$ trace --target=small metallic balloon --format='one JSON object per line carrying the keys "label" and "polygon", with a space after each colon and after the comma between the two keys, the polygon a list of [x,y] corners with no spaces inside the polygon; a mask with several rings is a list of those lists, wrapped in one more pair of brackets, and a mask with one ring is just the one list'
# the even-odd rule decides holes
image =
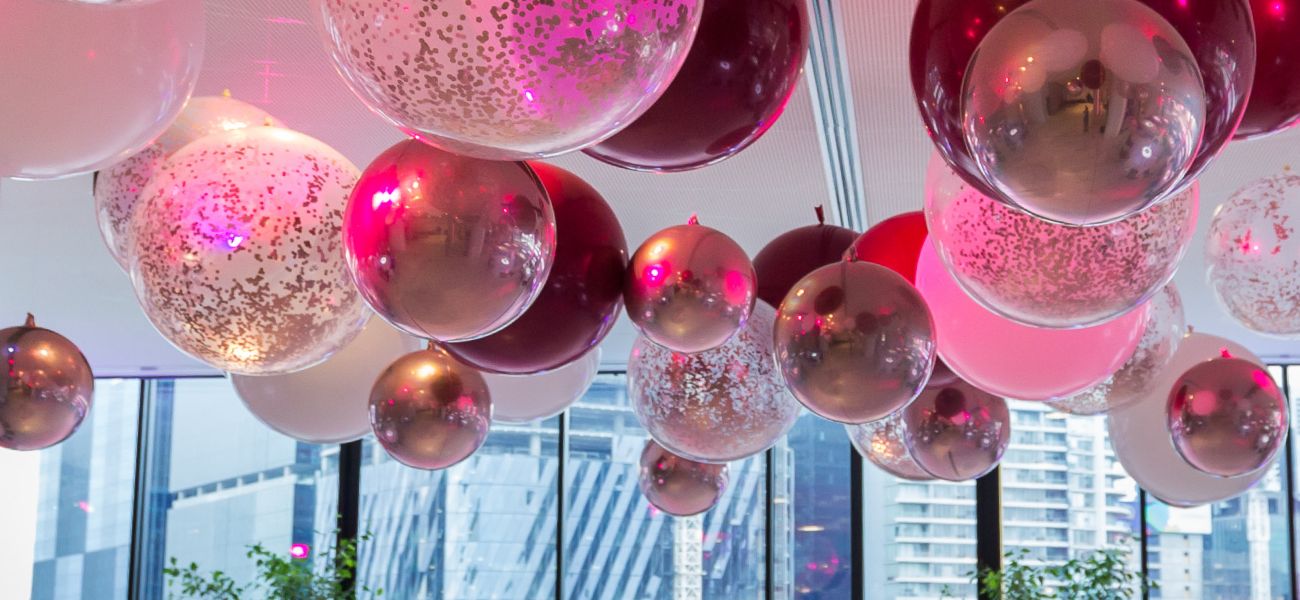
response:
{"label": "small metallic balloon", "polygon": [[789,291],[797,282],[817,268],[841,260],[844,252],[857,239],[857,233],[850,229],[824,223],[823,207],[819,206],[815,208],[819,224],[800,227],[783,233],[766,244],[754,257],[753,264],[757,279],[757,298],[773,306],[779,305]]}
{"label": "small metallic balloon", "polygon": [[776,310],[760,302],[742,331],[717,349],[691,354],[673,352],[640,337],[634,345],[628,365],[628,394],[637,419],[655,441],[674,453],[693,460],[718,463],[736,460],[762,452],[776,443],[794,424],[801,412],[801,406],[787,391],[772,361],[772,330]]}
{"label": "small metallic balloon", "polygon": [[76,345],[57,333],[37,326],[33,317],[29,314],[23,326],[0,329],[0,444],[0,448],[23,451],[43,449],[60,443],[72,435],[82,423],[92,405],[94,380],[90,366]]}
{"label": "small metallic balloon", "polygon": [[1011,426],[1009,410],[1004,400],[981,390],[960,379],[939,362],[929,384],[916,400],[903,409],[904,440],[912,458],[921,469],[937,478],[952,481],[966,481],[975,479],[989,472],[998,465],[1011,439]]}
{"label": "small metallic balloon", "polygon": [[1082,392],[1067,397],[1046,400],[1046,404],[1062,412],[1077,415],[1096,415],[1140,400],[1150,393],[1157,378],[1169,363],[1186,331],[1186,324],[1181,297],[1171,281],[1148,302],[1150,309],[1144,329],[1134,353],[1119,370],[1102,382]]}
{"label": "small metallic balloon", "polygon": [[693,216],[688,224],[664,229],[649,237],[632,256],[623,292],[629,318],[646,339],[676,352],[693,353],[718,348],[743,327],[754,306],[757,283],[754,267],[744,251],[734,240],[717,230],[700,225]]}
{"label": "small metallic balloon", "polygon": [[780,307],[774,332],[776,361],[790,390],[810,411],[833,421],[853,424],[879,420],[903,407],[920,393],[930,375],[936,356],[933,321],[922,295],[903,278],[887,268],[872,263],[845,261],[818,268],[794,286]]}
{"label": "small metallic balloon", "polygon": [[1295,43],[1300,34],[1300,4],[1295,0],[1251,0],[1251,11],[1255,27],[1255,47],[1256,51],[1255,74],[1248,103],[1234,139],[1255,139],[1290,128],[1300,121],[1300,44]]}
{"label": "small metallic balloon", "polygon": [[143,188],[171,155],[189,143],[210,134],[256,126],[283,126],[268,113],[257,107],[226,96],[192,97],[179,115],[162,135],[137,153],[114,165],[95,174],[93,187],[98,223],[103,238],[114,259],[125,269],[130,270],[128,257],[130,225]]}
{"label": "small metallic balloon", "polygon": [[388,149],[366,168],[350,197],[343,222],[343,239],[352,276],[366,302],[385,320],[415,336],[449,342],[476,339],[498,332],[519,317],[541,293],[551,267],[555,249],[555,215],[544,188],[528,164],[488,161],[453,155],[410,139]]}
{"label": "small metallic balloon", "polygon": [[984,179],[1010,201],[1031,213],[1056,222],[1082,225],[1109,222],[1134,213],[1176,191],[1191,167],[1200,143],[1206,115],[1205,87],[1194,55],[1177,30],[1156,12],[1133,0],[1096,0],[1081,4],[1072,0],[1033,0],[1005,17],[988,32],[972,57],[962,88],[962,118],[965,141]]}
{"label": "small metallic balloon", "polygon": [[681,457],[667,450],[652,440],[647,441],[640,458],[639,486],[646,499],[656,508],[671,515],[682,517],[700,514],[709,510],[719,501],[728,484],[729,469],[727,464],[704,463]]}
{"label": "small metallic balloon", "polygon": [[1201,362],[1177,378],[1169,392],[1168,405],[1168,424],[1176,451],[1192,467],[1209,474],[1221,477],[1235,477],[1256,471],[1269,464],[1284,446],[1288,429],[1287,404],[1279,388],[1264,367],[1225,352],[1223,357]]}
{"label": "small metallic balloon", "polygon": [[618,0],[583,0],[579,2],[504,0],[499,2],[426,0],[395,2],[388,0],[314,0],[315,11],[323,20],[324,41],[342,78],[368,107],[413,137],[456,154],[489,160],[515,160],[552,156],[586,147],[611,135],[644,113],[663,93],[683,63],[700,22],[702,0],[660,0],[637,2]]}
{"label": "small metallic balloon", "polygon": [[444,351],[430,344],[430,348],[405,355],[388,367],[376,380],[370,396],[370,423],[376,438],[391,457],[408,466],[425,470],[443,469],[463,461],[481,447],[488,435],[492,413],[492,405],[487,384],[479,372],[457,361]]}
{"label": "small metallic balloon", "polygon": [[174,154],[144,189],[131,234],[131,278],[145,314],[162,335],[182,351],[218,369],[247,376],[296,372],[324,361],[358,334],[370,316],[347,271],[340,232],[343,210],[358,174],[356,167],[331,147],[303,134],[276,127],[252,127],[205,136]]}
{"label": "small metallic balloon", "polygon": [[1300,339],[1300,176],[1288,169],[1282,173],[1255,181],[1240,189],[1215,211],[1205,246],[1206,276],[1221,307],[1233,318],[1248,329],[1266,335],[1290,339]]}
{"label": "small metallic balloon", "polygon": [[1154,295],[1172,278],[1195,233],[1199,202],[1199,184],[1195,183],[1169,200],[1113,223],[1089,227],[1072,227],[1047,222],[983,195],[964,183],[935,153],[928,167],[925,211],[931,235],[947,269],[968,294],[986,308],[1002,316],[1027,325],[1049,328],[1077,328],[1103,323],[1129,311]]}
{"label": "small metallic balloon", "polygon": [[912,458],[904,440],[904,428],[901,411],[880,420],[857,425],[844,425],[851,442],[858,452],[876,466],[891,475],[911,481],[923,481],[935,479],[931,475],[924,471]]}

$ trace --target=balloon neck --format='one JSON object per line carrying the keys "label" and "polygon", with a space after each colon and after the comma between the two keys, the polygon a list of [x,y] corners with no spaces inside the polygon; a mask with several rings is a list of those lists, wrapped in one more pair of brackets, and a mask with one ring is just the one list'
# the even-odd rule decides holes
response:
{"label": "balloon neck", "polygon": [[232,97],[232,94],[229,88],[225,88],[221,93],[221,96],[228,99]]}
{"label": "balloon neck", "polygon": [[274,122],[272,117],[268,116],[264,118],[263,125],[267,127],[271,127],[274,126]]}
{"label": "balloon neck", "polygon": [[818,223],[818,225],[825,225],[825,214],[823,205],[816,205],[814,209]]}
{"label": "balloon neck", "polygon": [[843,262],[858,262],[861,260],[858,255],[856,244],[849,246],[844,252],[842,258]]}
{"label": "balloon neck", "polygon": [[431,351],[435,351],[439,349],[436,343],[432,340],[428,340],[426,343],[426,350]]}
{"label": "balloon neck", "polygon": [[36,323],[34,315],[27,312],[24,326],[28,328],[36,328]]}
{"label": "balloon neck", "polygon": [[690,217],[687,222],[688,225],[699,225],[699,221],[697,213],[693,213]]}

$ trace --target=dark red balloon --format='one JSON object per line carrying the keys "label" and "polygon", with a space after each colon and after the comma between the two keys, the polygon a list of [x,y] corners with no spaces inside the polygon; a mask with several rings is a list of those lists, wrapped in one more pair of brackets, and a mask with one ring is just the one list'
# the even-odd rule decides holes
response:
{"label": "dark red balloon", "polygon": [[[939,152],[961,177],[986,196],[1000,198],[983,180],[963,138],[960,109],[962,81],[973,52],[991,27],[1007,14],[1025,4],[1029,0],[920,0],[913,19],[909,52],[911,81],[922,119]],[[1201,145],[1186,180],[1190,181],[1199,175],[1232,137],[1245,110],[1255,67],[1255,33],[1248,0],[1139,0],[1166,18],[1178,30],[1196,57],[1206,88],[1206,118]]]}
{"label": "dark red balloon", "polygon": [[766,132],[781,114],[798,81],[809,43],[809,21],[805,0],[708,0],[704,5],[700,27],[683,66],[661,98],[646,113],[616,135],[584,151],[603,162],[635,170],[671,172],[695,169],[719,162],[743,150]]}
{"label": "dark red balloon", "polygon": [[628,247],[623,231],[613,211],[594,188],[568,171],[541,162],[529,162],[551,198],[556,218],[556,246],[554,264],[540,295],[521,317],[500,331],[481,339],[445,345],[446,349],[461,361],[485,371],[510,374],[527,374],[555,369],[577,359],[597,345],[613,327],[622,304],[622,292],[628,259]]}
{"label": "dark red balloon", "polygon": [[917,211],[894,216],[871,227],[854,242],[853,247],[857,259],[878,264],[887,267],[914,284],[919,256],[928,234],[924,213]]}
{"label": "dark red balloon", "polygon": [[1254,81],[1245,114],[1236,132],[1236,139],[1249,139],[1277,132],[1288,128],[1300,121],[1300,3],[1296,0],[1250,0],[1256,32],[1256,68]]}
{"label": "dark red balloon", "polygon": [[789,290],[801,279],[818,268],[841,260],[845,251],[852,245],[858,234],[851,229],[822,223],[798,228],[782,234],[767,244],[753,259],[758,284],[757,297],[773,307],[779,307]]}

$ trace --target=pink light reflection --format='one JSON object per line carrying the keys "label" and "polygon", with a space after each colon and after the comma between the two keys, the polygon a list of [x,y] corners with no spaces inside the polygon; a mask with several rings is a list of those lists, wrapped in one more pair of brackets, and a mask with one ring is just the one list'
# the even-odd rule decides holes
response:
{"label": "pink light reflection", "polygon": [[310,546],[302,543],[293,543],[289,551],[290,556],[295,559],[306,559],[310,554]]}

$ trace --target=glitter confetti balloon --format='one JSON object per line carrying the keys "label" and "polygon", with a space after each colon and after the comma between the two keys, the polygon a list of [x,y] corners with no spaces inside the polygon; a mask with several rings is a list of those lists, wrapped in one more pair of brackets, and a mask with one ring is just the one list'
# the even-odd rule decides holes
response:
{"label": "glitter confetti balloon", "polygon": [[1156,12],[1134,0],[1034,0],[1013,11],[991,28],[972,57],[963,83],[961,110],[965,142],[983,178],[1004,197],[1027,211],[1053,221],[1072,224],[1104,223],[1129,215],[1161,199],[1179,187],[1197,155],[1206,116],[1205,87],[1195,57],[1178,31]]}
{"label": "glitter confetti balloon", "polygon": [[28,315],[24,326],[0,329],[0,394],[0,448],[24,451],[45,449],[66,440],[77,430],[90,410],[93,398],[94,379],[90,366],[77,346],[60,334],[36,326],[34,317]]}
{"label": "glitter confetti balloon", "polygon": [[933,321],[923,298],[904,278],[883,266],[865,262],[845,261],[818,268],[795,285],[778,309],[774,333],[776,362],[790,391],[811,411],[830,420],[845,423],[862,423],[884,418],[917,397],[929,376],[936,356]]}
{"label": "glitter confetti balloon", "polygon": [[700,225],[693,216],[688,224],[664,229],[651,236],[633,254],[625,282],[624,299],[630,319],[643,336],[653,342],[675,351],[687,353],[700,352],[719,347],[743,327],[755,303],[757,286],[755,270],[745,252],[734,240],[717,230]]}
{"label": "glitter confetti balloon", "polygon": [[130,246],[129,229],[141,192],[152,177],[171,155],[187,144],[207,135],[252,126],[284,126],[268,113],[257,107],[226,96],[193,97],[165,132],[149,145],[128,158],[95,174],[93,186],[97,219],[102,236],[111,254],[124,269],[129,269],[129,258],[126,253]]}
{"label": "glitter confetti balloon", "polygon": [[1150,311],[1143,333],[1133,354],[1118,371],[1099,384],[1077,394],[1063,398],[1047,400],[1046,404],[1065,413],[1079,415],[1095,415],[1137,401],[1150,393],[1152,384],[1170,361],[1187,330],[1181,298],[1172,281],[1149,301]]}
{"label": "glitter confetti balloon", "polygon": [[381,154],[366,168],[349,201],[343,223],[347,261],[357,287],[368,304],[391,324],[416,336],[448,342],[477,339],[501,330],[521,316],[541,293],[554,259],[556,217],[542,183],[526,163],[488,161],[459,156],[407,139]]}
{"label": "glitter confetti balloon", "polygon": [[1225,354],[1220,357],[1198,363],[1177,378],[1169,392],[1168,407],[1168,423],[1175,449],[1189,465],[1208,474],[1224,477],[1235,477],[1255,471],[1270,463],[1284,445],[1288,424],[1286,400],[1273,379],[1262,365]]}
{"label": "glitter confetti balloon", "polygon": [[1300,176],[1288,169],[1282,173],[1255,181],[1240,189],[1218,208],[1211,223],[1205,247],[1207,278],[1221,307],[1232,317],[1248,329],[1265,335],[1293,339],[1300,338],[1300,201]]}
{"label": "glitter confetti balloon", "polygon": [[696,515],[711,509],[718,502],[726,488],[729,476],[728,465],[697,462],[673,454],[652,440],[648,440],[640,457],[639,487],[646,498],[654,507],[668,514],[681,517]]}
{"label": "glitter confetti balloon", "polygon": [[1049,223],[979,193],[948,168],[937,154],[932,155],[928,169],[925,210],[930,234],[948,270],[967,293],[986,308],[1005,317],[1028,325],[1051,328],[1078,328],[1102,323],[1125,313],[1147,300],[1172,278],[1196,230],[1200,190],[1197,183],[1163,203],[1116,222],[1092,227],[1073,227]]}
{"label": "glitter confetti balloon", "polygon": [[902,410],[905,443],[912,458],[921,469],[935,477],[950,481],[966,481],[975,479],[991,471],[998,465],[1011,439],[1011,426],[1009,410],[1004,400],[981,390],[960,379],[939,362],[930,382],[918,398]]}
{"label": "glitter confetti balloon", "polygon": [[672,352],[641,337],[635,343],[628,366],[628,392],[636,417],[653,439],[675,454],[702,462],[728,462],[759,453],[774,445],[794,424],[801,412],[800,405],[787,391],[771,359],[775,309],[760,302],[743,330],[719,348],[694,354]]}
{"label": "glitter confetti balloon", "polygon": [[856,425],[844,425],[852,444],[860,454],[869,460],[872,464],[893,476],[912,481],[923,481],[935,479],[914,461],[904,441],[905,433],[900,411],[880,420]]}
{"label": "glitter confetti balloon", "polygon": [[400,358],[379,375],[370,394],[370,421],[377,441],[396,460],[408,466],[425,470],[443,469],[461,462],[481,447],[488,435],[492,413],[492,406],[487,383],[476,370],[457,361],[445,352],[431,345],[428,349],[410,353]]}
{"label": "glitter confetti balloon", "polygon": [[145,188],[132,232],[131,278],[145,314],[162,335],[182,351],[220,370],[249,375],[284,373],[305,369],[326,359],[360,332],[369,314],[350,279],[343,254],[340,226],[348,194],[358,178],[357,168],[332,148],[306,135],[275,127],[255,127],[206,136],[173,155]]}
{"label": "glitter confetti balloon", "polygon": [[506,0],[499,2],[436,0],[314,0],[324,23],[326,45],[345,81],[370,108],[412,136],[446,150],[483,159],[514,160],[555,155],[583,148],[610,136],[645,112],[663,93],[685,59],[700,21],[701,0],[576,0],[565,2]]}

